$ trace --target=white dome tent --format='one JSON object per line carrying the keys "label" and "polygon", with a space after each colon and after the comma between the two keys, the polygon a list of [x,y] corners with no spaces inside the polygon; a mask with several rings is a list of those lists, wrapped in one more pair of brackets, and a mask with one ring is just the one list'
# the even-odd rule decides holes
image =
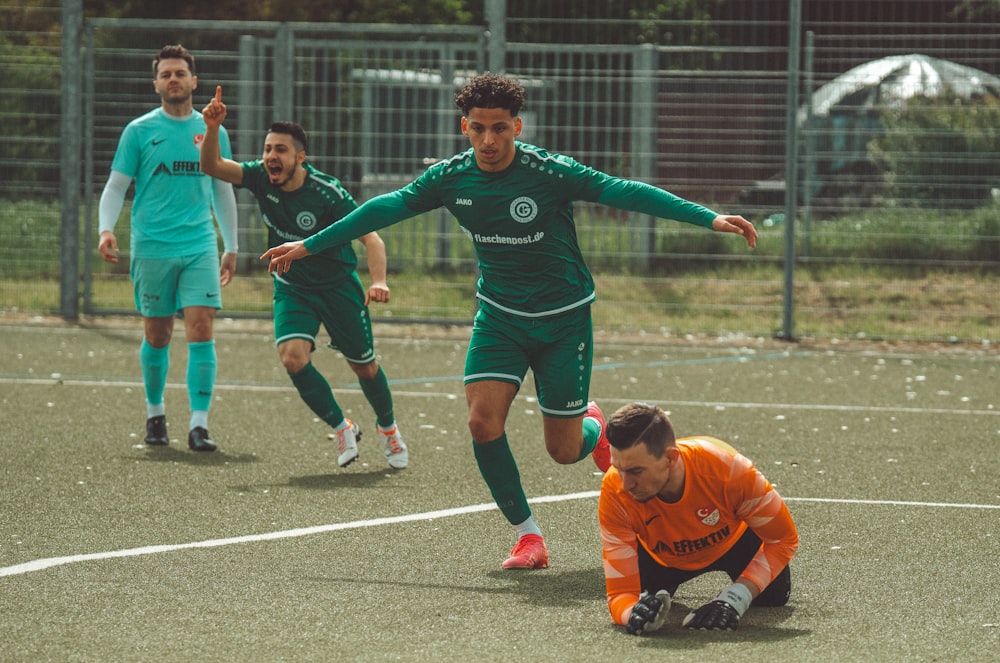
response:
{"label": "white dome tent", "polygon": [[808,165],[811,196],[821,195],[840,200],[840,204],[853,205],[865,196],[866,189],[873,184],[874,171],[868,157],[868,148],[871,140],[883,132],[882,115],[886,110],[903,108],[910,99],[948,96],[971,101],[989,96],[1000,98],[1000,78],[981,70],[954,62],[921,54],[910,54],[885,57],[858,65],[815,90],[810,101],[799,110],[798,125],[802,131],[805,160]]}
{"label": "white dome tent", "polygon": [[987,95],[1000,96],[1000,78],[986,72],[950,61],[921,54],[911,54],[886,57],[859,65],[838,76],[812,93],[811,103],[800,110],[799,118],[800,124],[808,117],[828,117],[838,111],[897,107],[916,96],[936,97],[949,92],[960,98],[971,99]]}
{"label": "white dome tent", "polygon": [[[1000,77],[972,67],[918,53],[885,57],[864,63],[841,74],[815,90],[798,112],[797,119],[805,174],[803,204],[817,203],[826,208],[846,209],[866,205],[882,178],[869,157],[869,146],[872,140],[884,133],[883,114],[888,110],[904,108],[913,98],[935,98],[946,96],[972,101],[990,96],[1000,99]],[[741,203],[776,212],[784,200],[784,172],[778,172],[771,179],[755,182],[741,193]]]}

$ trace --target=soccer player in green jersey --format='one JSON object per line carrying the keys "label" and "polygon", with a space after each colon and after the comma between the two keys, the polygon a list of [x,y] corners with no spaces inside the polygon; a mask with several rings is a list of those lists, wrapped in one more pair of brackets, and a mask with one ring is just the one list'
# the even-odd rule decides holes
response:
{"label": "soccer player in green jersey", "polygon": [[[208,415],[217,374],[217,358],[213,331],[216,312],[222,306],[221,287],[227,285],[235,272],[237,245],[236,203],[232,186],[204,175],[199,168],[199,145],[206,129],[201,114],[193,109],[192,97],[197,85],[194,57],[181,45],[164,46],[153,61],[154,88],[161,99],[161,106],[129,122],[121,135],[99,206],[99,251],[105,262],[118,263],[119,248],[114,230],[131,182],[135,179],[135,193],[131,211],[130,268],[136,306],[143,318],[144,336],[139,353],[147,404],[146,444],[168,445],[164,395],[169,365],[169,350],[176,313],[182,310],[188,349],[187,386],[191,411],[188,445],[194,451],[213,451],[218,447],[208,434]],[[223,237],[224,253],[220,261],[212,211]],[[229,138],[224,135],[223,150],[230,151]]]}
{"label": "soccer player in green jersey", "polygon": [[568,158],[516,140],[523,126],[519,116],[526,90],[511,77],[487,73],[473,77],[455,99],[463,114],[461,126],[472,148],[433,165],[414,181],[399,190],[369,200],[337,224],[312,237],[271,248],[262,257],[277,274],[285,273],[292,262],[347,240],[443,206],[451,212],[475,246],[481,273],[477,294],[479,305],[466,357],[464,380],[475,456],[482,475],[502,513],[516,529],[518,539],[503,568],[545,568],[549,553],[526,499],[504,429],[508,411],[530,367],[534,374],[547,452],[559,464],[575,463],[590,454],[602,472],[610,466],[610,448],[604,433],[604,417],[597,405],[588,401],[593,348],[590,306],[595,299],[594,284],[579,247],[572,210],[574,200],[588,201],[741,235],[752,249],[758,236],[752,224],[741,216],[722,215],[644,183],[618,178],[595,170]]}
{"label": "soccer player in green jersey", "polygon": [[[328,383],[310,360],[321,323],[325,326],[333,346],[345,356],[376,416],[376,428],[380,434],[384,456],[390,466],[399,470],[408,466],[408,451],[395,420],[392,396],[385,373],[376,359],[368,307],[369,301],[388,302],[390,293],[386,280],[386,257],[384,243],[375,231],[357,238],[365,246],[371,282],[366,295],[356,271],[357,257],[350,241],[328,247],[284,274],[274,276],[274,331],[279,357],[304,402],[331,427],[338,442],[338,463],[343,468],[358,458],[359,425],[346,418]],[[337,179],[312,167],[307,161],[306,134],[299,125],[289,122],[274,122],[265,137],[262,158],[240,163],[221,155],[219,138],[227,111],[219,85],[214,98],[202,111],[207,127],[200,158],[202,171],[253,192],[268,230],[269,247],[287,240],[307,238],[333,225],[358,205]]]}

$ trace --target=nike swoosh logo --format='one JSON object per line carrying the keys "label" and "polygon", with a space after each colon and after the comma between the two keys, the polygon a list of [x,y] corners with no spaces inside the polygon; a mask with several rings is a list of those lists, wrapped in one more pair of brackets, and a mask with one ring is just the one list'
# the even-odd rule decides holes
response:
{"label": "nike swoosh logo", "polygon": [[217,293],[206,293],[206,295],[204,295],[208,298],[212,298],[215,297]]}
{"label": "nike swoosh logo", "polygon": [[645,525],[648,526],[651,522],[657,518],[661,517],[659,516],[661,515],[657,514],[651,517],[645,521]]}
{"label": "nike swoosh logo", "polygon": [[151,142],[153,146],[156,146],[160,144],[166,140],[167,139],[155,139],[151,141]]}

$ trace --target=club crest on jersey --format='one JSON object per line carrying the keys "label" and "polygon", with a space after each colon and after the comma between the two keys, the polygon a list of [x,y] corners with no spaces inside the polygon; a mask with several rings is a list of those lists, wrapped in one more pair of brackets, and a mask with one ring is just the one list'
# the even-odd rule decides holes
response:
{"label": "club crest on jersey", "polygon": [[510,214],[513,219],[519,223],[529,223],[535,218],[538,212],[538,208],[537,204],[532,198],[524,196],[516,199],[510,204]]}
{"label": "club crest on jersey", "polygon": [[315,215],[308,211],[301,211],[296,218],[296,223],[299,228],[305,231],[311,230],[315,228],[317,223]]}
{"label": "club crest on jersey", "polygon": [[713,526],[719,522],[720,518],[720,511],[716,508],[702,508],[697,510],[697,515],[701,520],[702,523],[709,526]]}

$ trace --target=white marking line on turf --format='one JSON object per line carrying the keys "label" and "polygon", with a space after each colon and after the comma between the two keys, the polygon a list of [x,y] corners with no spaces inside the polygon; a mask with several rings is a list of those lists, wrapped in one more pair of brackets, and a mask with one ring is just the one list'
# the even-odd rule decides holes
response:
{"label": "white marking line on turf", "polygon": [[[1000,416],[1000,409],[961,409],[890,406],[813,404],[805,403],[725,402],[695,401],[669,401],[668,407],[707,407],[715,409],[737,408],[744,409],[779,409],[795,411],[879,412],[887,413]],[[0,378],[0,384],[9,384],[51,386],[55,385],[95,387],[142,387],[142,382],[133,380],[98,380],[55,378]],[[287,386],[223,383],[216,383],[216,391],[281,392],[294,392],[294,387]],[[455,392],[410,391],[393,389],[393,396],[447,398],[452,399],[465,397]],[[361,394],[360,388],[337,388],[337,392]],[[176,389],[186,389],[186,385],[179,383],[168,383],[167,388]],[[601,402],[626,403],[631,399],[605,399]]]}
{"label": "white marking line on turf", "polygon": [[923,502],[917,502],[890,500],[837,499],[835,498],[804,498],[786,497],[782,498],[787,502],[804,502],[871,505],[910,506],[937,508],[993,509],[1000,509],[1000,505],[982,504],[945,503]]}
{"label": "white marking line on turf", "polygon": [[[199,548],[208,548],[300,537],[323,533],[408,522],[422,521],[494,510],[497,505],[490,503],[406,515],[324,525],[251,535],[179,544],[156,545],[130,549],[41,559],[0,568],[0,577],[21,575],[54,567],[80,562],[139,556]],[[886,500],[835,499],[821,498],[786,498],[786,502],[807,502],[948,508],[983,509],[1000,509],[1000,505],[914,502]],[[571,494],[543,496],[529,499],[530,504],[542,504],[600,497],[599,491],[585,491]]]}

